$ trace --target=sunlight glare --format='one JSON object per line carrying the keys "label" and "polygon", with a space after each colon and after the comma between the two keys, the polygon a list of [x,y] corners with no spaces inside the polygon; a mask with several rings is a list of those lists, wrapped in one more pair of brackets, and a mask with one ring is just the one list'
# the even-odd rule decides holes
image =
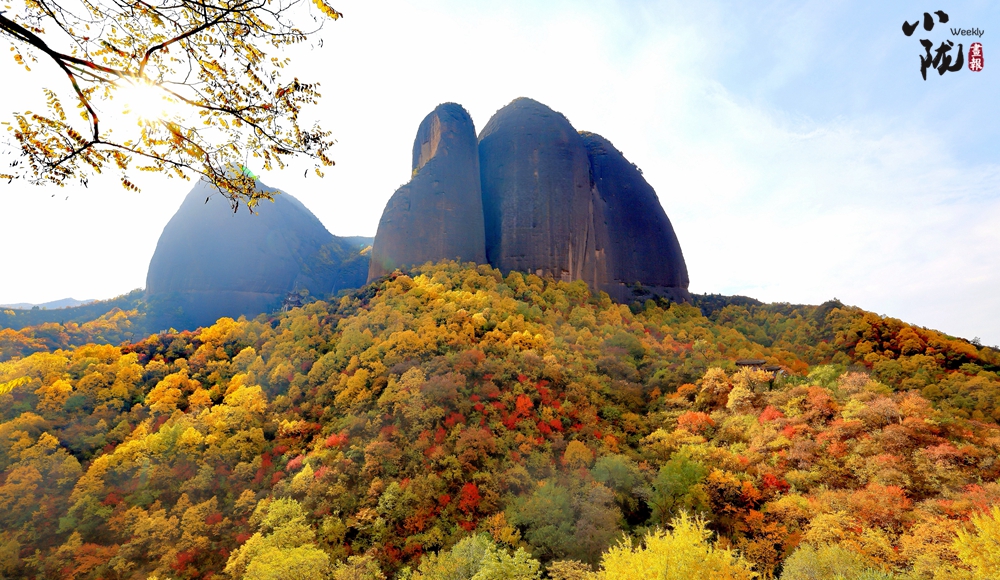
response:
{"label": "sunlight glare", "polygon": [[176,100],[168,96],[166,92],[152,83],[124,81],[117,85],[118,93],[116,97],[123,102],[123,114],[132,114],[143,120],[149,121],[172,118],[178,115],[178,104]]}

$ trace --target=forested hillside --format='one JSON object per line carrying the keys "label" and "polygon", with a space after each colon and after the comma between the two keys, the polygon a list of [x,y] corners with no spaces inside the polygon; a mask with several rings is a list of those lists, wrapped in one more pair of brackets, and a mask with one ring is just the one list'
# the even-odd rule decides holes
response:
{"label": "forested hillside", "polygon": [[[0,340],[0,497],[0,574],[8,578],[285,578],[634,578],[661,568],[665,578],[990,578],[1000,561],[1000,487],[1000,355],[994,350],[833,302],[810,308],[703,296],[701,306],[649,302],[627,306],[590,293],[583,282],[564,283],[488,268],[446,263],[384,278],[336,303],[317,302],[278,316],[236,321],[227,318],[199,331],[161,334],[116,346],[135,312],[116,311],[88,325],[1,331]],[[763,366],[736,366],[745,359],[763,359]],[[74,346],[91,339],[113,344]]]}
{"label": "forested hillside", "polygon": [[[107,300],[101,300],[78,306],[54,309],[32,309],[28,310],[8,308],[0,308],[0,329],[9,329],[18,330],[28,327],[36,327],[49,323],[54,323],[62,325],[87,323],[110,313],[115,309],[124,311],[137,310],[143,304],[143,289],[136,289],[126,294]],[[136,312],[131,317],[135,323]]]}

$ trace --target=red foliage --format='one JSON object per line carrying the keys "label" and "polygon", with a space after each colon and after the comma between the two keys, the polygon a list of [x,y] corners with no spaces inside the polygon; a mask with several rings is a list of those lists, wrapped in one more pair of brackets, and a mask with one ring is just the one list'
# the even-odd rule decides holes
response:
{"label": "red foliage", "polygon": [[690,411],[684,413],[678,417],[677,422],[679,428],[682,428],[692,433],[699,434],[703,433],[707,429],[715,425],[714,421],[708,414],[701,412]]}
{"label": "red foliage", "polygon": [[169,417],[166,415],[160,415],[153,424],[152,428],[152,432],[156,432],[167,420]]}
{"label": "red foliage", "polygon": [[303,466],[304,456],[300,454],[288,462],[287,469],[289,472],[298,470]]}
{"label": "red foliage", "polygon": [[515,407],[515,413],[523,417],[529,416],[534,405],[530,398],[526,394],[521,394],[516,398]]}
{"label": "red foliage", "polygon": [[476,484],[471,482],[465,484],[461,490],[458,506],[460,510],[468,514],[473,512],[478,506],[481,500],[478,488]]}
{"label": "red foliage", "polygon": [[272,476],[271,481],[271,486],[273,486],[285,476],[284,472],[280,470],[275,472]]}
{"label": "red foliage", "polygon": [[261,457],[262,457],[261,465],[254,477],[253,483],[260,483],[263,479],[268,470],[272,467],[273,463],[272,458],[270,453],[264,452]]}
{"label": "red foliage", "polygon": [[912,500],[906,496],[906,492],[898,486],[885,486],[875,483],[869,483],[865,488],[854,492],[848,499],[852,514],[870,525],[882,528],[894,528],[900,525],[903,515],[912,507]]}
{"label": "red foliage", "polygon": [[769,422],[776,419],[785,418],[785,415],[781,411],[774,407],[769,405],[762,411],[758,418],[759,423],[762,424]]}
{"label": "red foliage", "polygon": [[790,488],[790,486],[786,480],[771,473],[765,473],[762,479],[762,489],[766,492],[773,492],[782,493],[787,492]]}
{"label": "red foliage", "polygon": [[450,428],[459,423],[465,424],[466,420],[465,416],[457,412],[453,412],[446,418],[445,422],[445,426]]}
{"label": "red foliage", "polygon": [[443,427],[439,426],[435,432],[435,443],[439,445],[443,443],[446,437],[447,433]]}
{"label": "red foliage", "polygon": [[438,504],[442,507],[446,506],[450,503],[451,499],[451,496],[447,494],[442,494],[442,495],[438,497]]}
{"label": "red foliage", "polygon": [[402,554],[401,550],[391,545],[387,545],[385,548],[385,552],[390,562],[398,562]]}
{"label": "red foliage", "polygon": [[326,439],[325,444],[328,447],[336,447],[343,448],[347,444],[348,438],[346,431],[343,431],[339,434],[332,434]]}
{"label": "red foliage", "polygon": [[189,550],[187,551],[179,552],[174,563],[171,564],[171,568],[178,572],[182,572],[196,559],[197,553],[195,550]]}
{"label": "red foliage", "polygon": [[841,458],[847,453],[848,449],[846,444],[840,441],[832,441],[826,448],[826,453],[831,456],[837,458]]}
{"label": "red foliage", "polygon": [[210,514],[206,517],[205,524],[211,526],[217,524],[223,520],[223,515],[218,512]]}
{"label": "red foliage", "polygon": [[251,536],[251,534],[246,532],[242,532],[236,535],[235,540],[238,545],[241,545],[247,541]]}

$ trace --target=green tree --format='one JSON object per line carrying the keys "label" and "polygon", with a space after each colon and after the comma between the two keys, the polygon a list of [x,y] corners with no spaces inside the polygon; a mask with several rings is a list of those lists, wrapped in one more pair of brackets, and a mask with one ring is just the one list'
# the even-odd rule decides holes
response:
{"label": "green tree", "polygon": [[707,496],[699,484],[706,477],[708,470],[700,463],[683,456],[677,456],[667,462],[661,467],[653,484],[653,491],[647,503],[652,511],[652,520],[656,523],[665,524],[676,516],[682,510],[705,510],[707,506]]}
{"label": "green tree", "polygon": [[574,515],[571,495],[568,489],[550,481],[546,481],[534,491],[532,495],[524,499],[516,506],[515,513],[510,519],[513,524],[526,528],[524,538],[537,549],[536,553],[545,559],[557,558],[569,554],[572,550],[574,530]]}

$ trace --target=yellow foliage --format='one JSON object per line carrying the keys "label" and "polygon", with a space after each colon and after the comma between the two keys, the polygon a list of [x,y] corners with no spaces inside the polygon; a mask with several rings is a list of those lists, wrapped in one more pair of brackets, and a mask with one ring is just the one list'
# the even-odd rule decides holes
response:
{"label": "yellow foliage", "polygon": [[517,546],[521,538],[520,530],[510,525],[507,520],[504,512],[499,512],[486,519],[486,526],[487,530],[493,538],[495,542],[508,545],[513,547]]}
{"label": "yellow foliage", "polygon": [[1000,507],[994,505],[988,512],[977,514],[970,519],[972,530],[960,530],[954,542],[954,546],[959,558],[963,563],[972,568],[974,580],[982,580],[995,579],[997,571],[1000,570]]}
{"label": "yellow foliage", "polygon": [[39,397],[38,410],[43,411],[56,412],[62,409],[63,405],[69,397],[73,390],[72,386],[68,381],[60,379],[51,384],[41,386],[34,393]]}
{"label": "yellow foliage", "polygon": [[21,377],[0,384],[0,395],[6,394],[12,391],[16,388],[22,385],[27,384],[31,380],[27,377]]}
{"label": "yellow foliage", "polygon": [[593,452],[584,444],[576,440],[572,440],[567,446],[563,456],[563,463],[567,466],[572,468],[579,467],[587,467],[593,462],[594,458]]}
{"label": "yellow foliage", "polygon": [[666,532],[658,529],[648,533],[643,539],[642,546],[633,548],[629,542],[623,541],[606,552],[601,561],[601,568],[597,575],[597,580],[631,580],[640,579],[679,580],[707,579],[720,580],[749,580],[757,577],[750,564],[732,550],[718,548],[710,541],[711,533],[707,530],[704,520],[682,514],[671,522],[672,529]]}

